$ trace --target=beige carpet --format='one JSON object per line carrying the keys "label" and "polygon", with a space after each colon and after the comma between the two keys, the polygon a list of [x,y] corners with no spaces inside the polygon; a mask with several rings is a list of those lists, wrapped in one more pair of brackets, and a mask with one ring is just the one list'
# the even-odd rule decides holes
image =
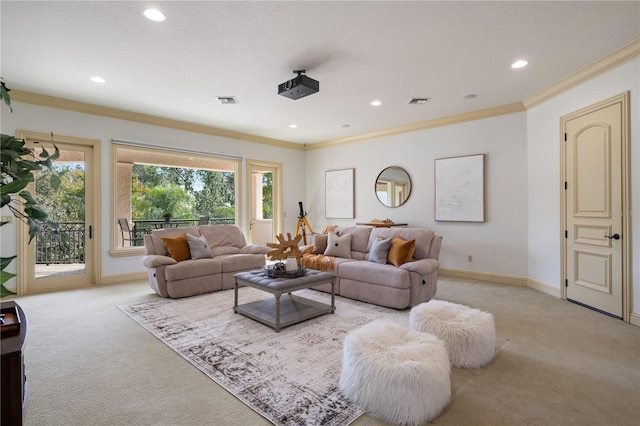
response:
{"label": "beige carpet", "polygon": [[[116,306],[158,299],[144,282],[140,282],[17,298],[28,316],[29,328],[25,359],[28,382],[28,409],[25,425],[269,425],[268,421],[256,413],[118,310]],[[502,344],[492,363],[478,370],[452,369],[452,402],[433,423],[439,425],[640,425],[640,328],[625,323],[527,288],[465,280],[450,280],[440,277],[437,298],[476,307],[494,313],[497,335]],[[377,426],[386,424],[364,414],[352,426]]]}
{"label": "beige carpet", "polygon": [[[340,308],[333,314],[324,315],[283,329],[278,333],[258,322],[233,312],[234,296],[233,290],[182,299],[166,299],[120,306],[121,310],[209,377],[237,397],[254,410],[275,424],[285,426],[309,425],[347,426],[364,412],[343,396],[338,389],[342,360],[342,341],[348,332],[381,317],[405,327],[408,327],[408,311],[399,311],[346,299],[340,299]],[[239,292],[240,303],[247,303],[274,297],[270,294],[251,288],[241,288]],[[326,304],[330,303],[330,295],[312,290],[300,290],[295,295]]]}

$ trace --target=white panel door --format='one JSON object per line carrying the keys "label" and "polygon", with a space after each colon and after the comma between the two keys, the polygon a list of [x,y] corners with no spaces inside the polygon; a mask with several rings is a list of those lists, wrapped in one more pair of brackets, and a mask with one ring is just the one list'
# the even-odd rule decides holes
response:
{"label": "white panel door", "polygon": [[624,124],[623,115],[623,102],[608,102],[565,121],[565,145],[564,149],[566,186],[565,194],[566,218],[565,222],[566,254],[566,296],[568,300],[587,306],[619,318],[623,318],[623,269],[624,253],[623,246],[623,172],[624,168],[623,141]]}

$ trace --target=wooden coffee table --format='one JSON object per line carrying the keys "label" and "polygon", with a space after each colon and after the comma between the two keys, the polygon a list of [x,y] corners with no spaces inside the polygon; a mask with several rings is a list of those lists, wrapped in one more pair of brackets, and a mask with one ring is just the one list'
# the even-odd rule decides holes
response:
{"label": "wooden coffee table", "polygon": [[[234,312],[239,313],[273,328],[278,332],[282,328],[328,313],[333,314],[335,310],[335,276],[331,273],[312,270],[307,270],[304,276],[293,278],[272,278],[267,276],[263,270],[254,270],[256,271],[243,272],[235,274],[234,297]],[[295,291],[309,288],[326,283],[331,283],[331,305],[326,304],[290,294]],[[251,287],[273,294],[275,297],[244,304],[238,305],[238,290],[240,285]]]}

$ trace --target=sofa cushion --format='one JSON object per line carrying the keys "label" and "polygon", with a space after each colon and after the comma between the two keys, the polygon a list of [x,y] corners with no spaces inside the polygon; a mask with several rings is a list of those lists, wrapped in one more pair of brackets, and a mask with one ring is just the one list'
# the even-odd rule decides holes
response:
{"label": "sofa cushion", "polygon": [[201,259],[195,260],[189,259],[174,265],[170,265],[165,268],[165,275],[166,281],[175,281],[197,277],[203,277],[203,279],[209,279],[208,276],[218,274],[222,272],[221,262],[215,259]]}
{"label": "sofa cushion", "polygon": [[241,254],[266,254],[269,250],[269,248],[265,246],[254,244],[250,244],[246,246],[241,248],[239,252]]}
{"label": "sofa cushion", "polygon": [[[153,243],[153,252],[150,251],[146,254],[155,254],[167,256],[169,255],[166,246],[162,240],[162,238],[168,237],[172,237],[183,234],[187,233],[195,236],[199,236],[200,234],[197,227],[180,227],[178,228],[165,228],[152,231],[150,235],[151,240]],[[147,238],[145,235],[145,239]]]}
{"label": "sofa cushion", "polygon": [[230,255],[224,255],[216,257],[216,260],[219,260],[221,264],[221,272],[224,273],[243,271],[254,269],[260,269],[266,264],[266,257],[262,254],[234,254]]}
{"label": "sofa cushion", "polygon": [[357,256],[352,253],[352,258],[357,258],[360,260],[364,259],[366,254],[369,250],[370,239],[372,228],[367,226],[350,226],[346,227],[336,227],[334,232],[340,236],[348,233],[352,235],[351,246],[351,252],[360,252],[361,256]]}
{"label": "sofa cushion", "polygon": [[196,237],[189,234],[186,234],[188,244],[190,253],[192,259],[197,259],[212,258],[212,254],[210,249],[208,243],[204,237]]}
{"label": "sofa cushion", "polygon": [[388,253],[391,245],[392,239],[390,238],[385,239],[378,237],[374,242],[369,253],[369,261],[382,264],[387,264],[387,259]]}
{"label": "sofa cushion", "polygon": [[175,260],[168,256],[156,255],[148,255],[143,257],[142,261],[143,265],[147,268],[156,268],[162,266],[173,265],[177,263]]}
{"label": "sofa cushion", "polygon": [[409,262],[408,262],[400,266],[401,269],[417,273],[422,276],[426,276],[435,272],[439,269],[440,264],[438,260],[432,259],[421,259]]}
{"label": "sofa cushion", "polygon": [[381,264],[365,261],[349,261],[338,264],[338,271],[341,283],[343,279],[390,287],[405,289],[409,288],[411,283],[409,271],[398,268],[390,264]]}
{"label": "sofa cushion", "polygon": [[328,234],[313,234],[312,245],[313,243],[313,248],[311,253],[316,254],[323,254],[325,251],[327,247],[328,238]]}
{"label": "sofa cushion", "polygon": [[442,243],[442,236],[436,235],[434,235],[427,257],[431,259],[439,259],[439,256]]}
{"label": "sofa cushion", "polygon": [[398,237],[394,237],[391,243],[391,246],[388,253],[388,262],[398,267],[410,261],[415,251],[416,243],[416,239],[408,241],[402,239]]}
{"label": "sofa cushion", "polygon": [[202,236],[204,236],[209,244],[213,257],[228,254],[236,254],[240,252],[240,249],[246,246],[246,240],[242,231],[237,225],[201,225],[198,228]]}
{"label": "sofa cushion", "polygon": [[351,258],[351,234],[346,234],[339,236],[333,232],[329,232],[328,237],[327,247],[323,254],[326,256],[332,256],[346,258]]}
{"label": "sofa cushion", "polygon": [[190,259],[190,253],[189,246],[187,242],[187,238],[185,233],[172,237],[165,237],[161,238],[166,247],[170,257],[179,262]]}
{"label": "sofa cushion", "polygon": [[371,233],[371,237],[370,246],[377,237],[388,238],[398,237],[407,241],[415,239],[416,243],[415,251],[413,257],[416,259],[423,259],[432,257],[430,251],[434,238],[434,232],[425,228],[406,228],[395,227],[391,228],[374,228]]}

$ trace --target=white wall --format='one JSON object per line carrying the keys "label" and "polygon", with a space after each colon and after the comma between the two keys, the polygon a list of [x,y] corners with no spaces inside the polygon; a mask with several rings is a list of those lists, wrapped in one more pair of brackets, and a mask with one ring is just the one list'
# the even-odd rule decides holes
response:
{"label": "white wall", "polygon": [[[640,163],[640,59],[635,59],[523,113],[505,116],[309,151],[307,155],[307,202],[312,222],[319,229],[329,224],[347,225],[376,218],[392,220],[430,228],[444,236],[441,263],[446,268],[515,276],[531,279],[560,291],[560,154],[559,125],[561,116],[629,90],[631,94],[631,139],[630,143],[631,193],[631,232],[632,244],[631,281],[632,311],[637,315],[640,310]],[[433,218],[433,159],[475,153],[487,153],[486,188],[487,223],[481,224],[445,222],[435,222]],[[328,170],[355,167],[356,219],[327,220],[324,216],[324,172]],[[374,181],[380,170],[391,165],[403,166],[412,177],[413,191],[406,205],[394,209],[382,206],[374,196]],[[473,262],[467,262],[467,254],[473,255]]]}
{"label": "white wall", "polygon": [[[527,236],[528,232],[527,203],[526,114],[522,112],[449,126],[390,136],[308,151],[306,161],[307,198],[305,207],[309,213],[309,220],[317,233],[327,225],[351,225],[377,218],[433,229],[437,233],[443,235],[443,244],[440,259],[442,267],[521,277],[527,277]],[[471,154],[485,154],[485,189],[486,223],[438,222],[434,220],[434,159]],[[355,168],[355,219],[326,219],[324,213],[325,199],[324,184],[325,170]],[[381,204],[375,196],[374,185],[377,175],[387,166],[402,166],[409,174],[412,181],[412,192],[406,204],[396,208],[390,208]],[[468,255],[473,255],[473,262],[467,262]]]}
{"label": "white wall", "polygon": [[[2,107],[2,133],[12,134],[19,129],[102,140],[103,275],[142,271],[139,258],[113,258],[109,257],[110,207],[110,139],[116,138],[239,156],[283,163],[285,231],[294,233],[299,201],[304,200],[309,221],[317,233],[330,224],[347,225],[379,218],[430,228],[444,236],[441,260],[442,267],[533,279],[556,289],[560,289],[559,120],[561,116],[625,91],[631,91],[631,166],[632,282],[633,312],[640,312],[640,146],[639,102],[640,89],[640,59],[635,59],[555,98],[524,112],[454,125],[312,150],[306,152],[181,131],[14,102],[14,114]],[[486,153],[486,223],[434,222],[434,159],[479,153]],[[355,168],[355,219],[327,220],[324,216],[324,186],[325,170]],[[374,192],[375,178],[382,169],[393,164],[407,169],[412,180],[412,193],[406,204],[397,208],[388,208],[379,203]],[[15,231],[6,225],[2,230],[2,257],[15,253]],[[467,255],[473,255],[473,262],[467,262]]]}
{"label": "white wall", "polygon": [[640,126],[639,122],[640,101],[640,59],[636,59],[529,110],[527,114],[527,151],[528,163],[529,245],[528,249],[529,267],[529,278],[560,289],[560,187],[559,183],[560,157],[560,117],[626,91],[631,91],[630,123],[631,127],[630,156],[631,178],[632,287],[632,312],[640,312],[640,184]]}
{"label": "white wall", "polygon": [[[284,188],[283,199],[283,208],[286,215],[283,226],[285,232],[294,232],[298,210],[297,202],[304,199],[305,152],[301,150],[289,149],[184,131],[73,112],[17,102],[12,102],[13,114],[6,108],[2,108],[1,132],[5,134],[15,134],[17,129],[101,140],[102,172],[101,179],[102,201],[102,276],[109,276],[143,271],[140,256],[114,258],[109,255],[111,236],[115,224],[110,224],[111,210],[111,139],[119,139],[170,147],[176,147],[206,152],[239,156],[245,159],[258,159],[282,164]],[[8,256],[16,253],[16,243],[15,228],[6,224],[2,229],[2,256]],[[246,165],[243,161],[242,180],[244,193],[247,194]],[[243,204],[242,220],[243,226],[247,223],[247,211],[249,204],[246,200]],[[11,280],[6,286],[15,288],[15,280]],[[15,260],[11,266],[15,272]]]}

